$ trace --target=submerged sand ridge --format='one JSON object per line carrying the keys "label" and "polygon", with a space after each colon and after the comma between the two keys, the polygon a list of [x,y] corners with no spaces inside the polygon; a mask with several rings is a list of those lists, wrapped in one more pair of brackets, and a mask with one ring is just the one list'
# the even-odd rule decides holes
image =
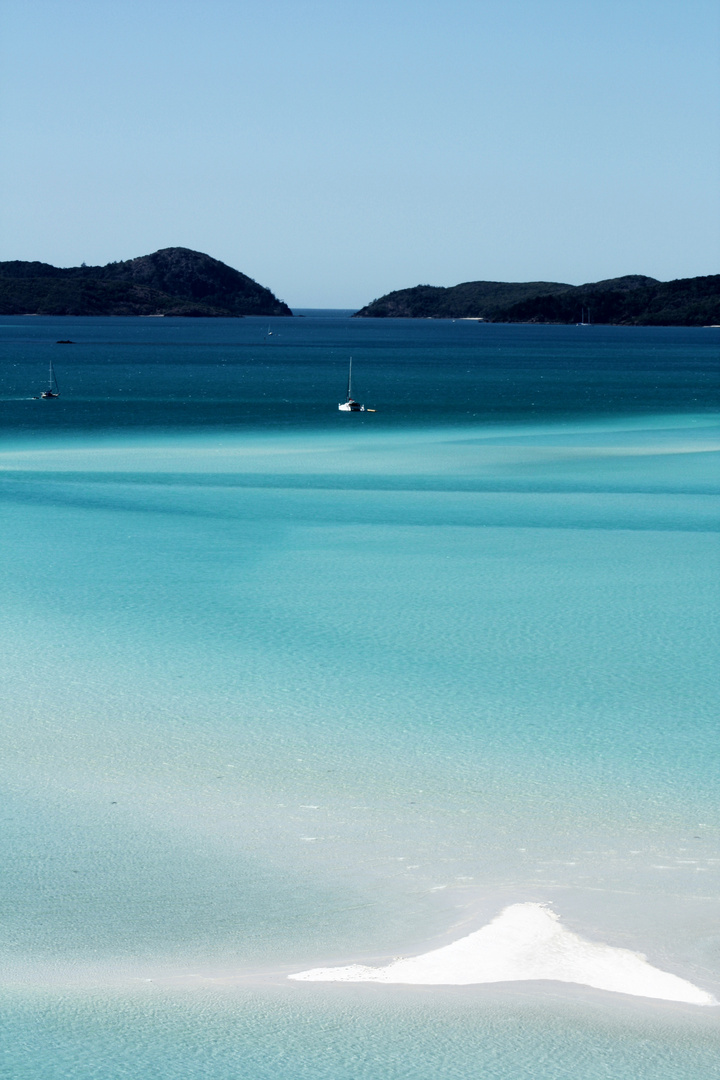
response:
{"label": "submerged sand ridge", "polygon": [[640,954],[625,949],[588,941],[563,927],[555,913],[543,904],[529,902],[511,905],[481,929],[445,947],[414,957],[398,959],[380,968],[356,964],[343,967],[313,969],[291,975],[290,979],[305,981],[368,982],[426,985],[460,985],[529,980],[557,980],[638,996],[707,1006],[719,1004],[714,997],[686,980],[654,967]]}

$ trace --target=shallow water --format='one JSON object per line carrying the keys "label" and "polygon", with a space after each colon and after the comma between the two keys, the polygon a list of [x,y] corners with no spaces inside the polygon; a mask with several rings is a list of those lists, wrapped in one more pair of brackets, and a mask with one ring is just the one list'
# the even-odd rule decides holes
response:
{"label": "shallow water", "polygon": [[[7,320],[2,464],[5,756],[3,960],[13,1076],[234,1076],[358,1076],[709,1077],[716,1010],[640,1002],[629,1020],[614,994],[532,983],[527,991],[287,987],[285,974],[318,965],[384,961],[459,939],[516,901],[550,902],[569,928],[592,940],[642,951],[652,963],[718,995],[717,574],[717,429],[710,411],[714,331],[590,329],[542,328],[423,322],[381,324],[312,318],[273,321],[273,336],[258,320]],[[351,348],[357,375],[377,393],[378,414],[342,416],[333,404]],[[13,400],[57,351],[60,402]],[[260,982],[210,992],[171,989],[203,978]],[[20,1049],[39,1016],[44,1039]]]}
{"label": "shallow water", "polygon": [[6,1074],[14,1079],[91,1080],[156,1076],[162,1080],[199,1080],[206,1077],[299,1078],[306,1080],[435,1080],[440,1076],[455,1080],[479,1076],[493,1080],[653,1080],[715,1080],[718,1040],[706,1009],[676,1014],[661,1006],[651,1013],[603,1000],[554,996],[549,983],[542,999],[532,993],[472,992],[441,988],[410,994],[395,988],[343,987],[341,996],[315,986],[298,992],[246,990],[223,994],[201,990],[187,993],[141,990],[129,995],[102,991],[56,995],[33,992],[14,997],[10,1011],[3,1008],[0,1044],[5,1052]]}

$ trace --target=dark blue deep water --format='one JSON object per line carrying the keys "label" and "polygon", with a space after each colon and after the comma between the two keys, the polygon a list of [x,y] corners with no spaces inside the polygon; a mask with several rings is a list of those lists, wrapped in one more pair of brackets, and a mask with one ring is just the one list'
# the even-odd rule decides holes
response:
{"label": "dark blue deep water", "polygon": [[[3,319],[0,369],[3,428],[6,432],[235,429],[250,426],[263,430],[295,427],[330,431],[343,425],[332,406],[344,396],[349,356],[354,358],[354,395],[378,413],[355,420],[378,428],[475,422],[497,423],[594,416],[706,411],[717,408],[720,392],[718,369],[720,331],[713,329],[487,325],[472,321],[319,318],[309,315],[293,319],[17,318]],[[30,397],[43,389],[51,358],[61,385],[62,397],[43,413]],[[69,337],[74,345],[55,344]]]}

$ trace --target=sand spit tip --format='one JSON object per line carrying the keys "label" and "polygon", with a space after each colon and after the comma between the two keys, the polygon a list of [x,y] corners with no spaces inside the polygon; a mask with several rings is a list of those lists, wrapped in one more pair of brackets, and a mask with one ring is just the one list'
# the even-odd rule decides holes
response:
{"label": "sand spit tip", "polygon": [[355,965],[331,968],[318,968],[290,975],[290,979],[302,981],[372,982],[392,984],[437,985],[460,985],[529,980],[552,980],[573,983],[631,995],[708,1006],[719,1004],[714,997],[686,980],[652,966],[643,955],[624,949],[586,940],[562,926],[557,915],[546,905],[528,902],[511,905],[481,929],[449,945],[415,957],[397,959],[382,967]]}

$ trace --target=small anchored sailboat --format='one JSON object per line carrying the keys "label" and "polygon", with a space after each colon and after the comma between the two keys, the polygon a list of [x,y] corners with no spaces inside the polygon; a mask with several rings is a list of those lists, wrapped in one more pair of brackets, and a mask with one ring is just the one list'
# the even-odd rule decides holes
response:
{"label": "small anchored sailboat", "polygon": [[338,408],[341,411],[365,411],[365,406],[359,403],[353,399],[351,394],[352,364],[352,356],[349,362],[349,365],[347,396],[345,402],[339,403]]}
{"label": "small anchored sailboat", "polygon": [[50,360],[49,367],[49,373],[48,388],[40,394],[40,399],[48,399],[60,397],[58,383],[54,371],[52,360]]}

